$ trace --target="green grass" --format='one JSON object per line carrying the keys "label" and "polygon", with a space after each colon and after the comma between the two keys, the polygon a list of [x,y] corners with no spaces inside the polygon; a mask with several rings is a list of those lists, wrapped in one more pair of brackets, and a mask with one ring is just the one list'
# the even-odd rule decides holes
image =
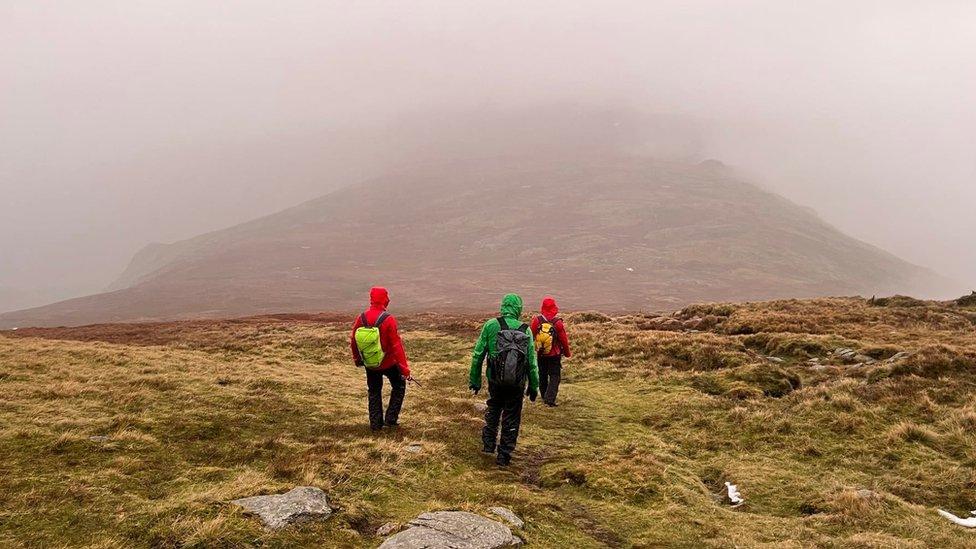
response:
{"label": "green grass", "polygon": [[[423,317],[403,318],[405,344],[422,387],[409,387],[400,431],[373,435],[366,425],[364,375],[347,362],[346,325],[329,321],[260,318],[228,324],[185,323],[125,328],[134,333],[119,338],[116,327],[42,331],[0,338],[0,544],[7,546],[178,547],[370,547],[382,542],[372,532],[385,522],[405,523],[424,510],[463,509],[484,514],[493,505],[508,506],[528,522],[520,537],[537,547],[775,546],[878,547],[967,547],[976,544],[973,534],[936,516],[938,506],[963,515],[976,506],[976,371],[976,336],[967,318],[948,306],[881,307],[853,299],[700,306],[696,313],[721,314],[721,321],[708,333],[649,331],[632,322],[611,322],[597,313],[566,317],[578,356],[567,361],[558,409],[526,403],[521,436],[511,469],[501,470],[479,452],[481,419],[465,389],[468,357],[476,319]],[[226,502],[237,497],[285,491],[296,485],[321,486],[340,510],[328,520],[270,533]],[[899,363],[849,367],[828,356],[837,345],[876,350],[880,359],[904,349],[913,355]],[[748,503],[734,510],[720,501],[724,481],[737,483]],[[821,356],[824,367],[814,369],[804,360]],[[413,441],[424,444],[419,454],[403,450]],[[169,334],[161,343],[139,331]],[[763,355],[779,355],[785,362],[773,365]]]}

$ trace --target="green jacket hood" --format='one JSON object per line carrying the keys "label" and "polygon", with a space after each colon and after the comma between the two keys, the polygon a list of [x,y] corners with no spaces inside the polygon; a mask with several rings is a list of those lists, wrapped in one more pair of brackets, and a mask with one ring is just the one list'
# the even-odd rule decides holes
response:
{"label": "green jacket hood", "polygon": [[500,308],[501,316],[518,319],[521,316],[523,308],[523,302],[520,296],[516,294],[508,294],[503,297]]}

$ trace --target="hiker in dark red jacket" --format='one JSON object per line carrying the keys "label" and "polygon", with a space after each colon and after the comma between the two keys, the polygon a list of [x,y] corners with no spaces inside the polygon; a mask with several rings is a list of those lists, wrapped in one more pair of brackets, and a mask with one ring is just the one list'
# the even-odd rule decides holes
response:
{"label": "hiker in dark red jacket", "polygon": [[[380,287],[373,287],[370,292],[370,308],[357,317],[353,325],[351,339],[351,352],[355,364],[360,367],[365,367],[368,391],[368,405],[371,430],[380,430],[383,426],[396,427],[404,398],[407,381],[412,380],[405,352],[399,335],[396,319],[386,311],[390,301],[387,289]],[[377,367],[369,366],[357,343],[356,335],[357,329],[364,326],[368,328],[376,326],[379,331],[379,342],[384,356]],[[388,377],[392,390],[384,421],[382,396],[383,376]]]}
{"label": "hiker in dark red jacket", "polygon": [[532,319],[531,327],[538,355],[539,385],[540,392],[546,405],[553,407],[557,405],[556,401],[561,375],[561,359],[564,355],[568,359],[571,355],[568,339],[562,319],[557,317],[559,309],[554,299],[547,295],[543,300],[540,310],[541,314]]}

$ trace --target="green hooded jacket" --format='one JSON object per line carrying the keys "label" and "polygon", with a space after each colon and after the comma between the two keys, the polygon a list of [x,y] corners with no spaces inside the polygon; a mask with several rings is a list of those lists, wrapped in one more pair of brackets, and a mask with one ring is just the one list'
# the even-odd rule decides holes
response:
{"label": "green hooded jacket", "polygon": [[[496,337],[501,328],[497,319],[493,318],[487,321],[484,325],[473,352],[469,377],[469,385],[477,389],[482,387],[482,367],[486,356],[493,357],[497,356],[496,343]],[[517,294],[506,294],[502,300],[500,309],[501,315],[509,329],[516,329],[523,323],[520,319],[523,307],[523,300]],[[526,355],[529,361],[528,377],[530,390],[538,391],[539,377],[536,354],[531,330],[527,330],[529,340]],[[485,375],[490,378],[490,364],[486,369]]]}

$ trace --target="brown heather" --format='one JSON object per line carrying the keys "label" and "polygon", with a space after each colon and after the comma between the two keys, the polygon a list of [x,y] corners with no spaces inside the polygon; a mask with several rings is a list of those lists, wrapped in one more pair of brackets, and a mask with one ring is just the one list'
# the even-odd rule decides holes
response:
{"label": "brown heather", "polygon": [[[651,331],[647,314],[613,319],[594,311],[566,315],[577,356],[567,362],[559,409],[527,404],[522,434],[511,470],[499,470],[478,452],[481,419],[465,389],[468,355],[480,318],[420,314],[403,318],[404,337],[422,388],[410,387],[400,431],[373,436],[365,426],[365,380],[347,359],[345,316],[287,315],[226,320],[19,330],[0,334],[0,545],[119,547],[376,546],[375,528],[386,522],[403,523],[424,510],[507,506],[526,519],[525,541],[536,547],[662,546],[747,547],[969,547],[973,535],[936,515],[939,506],[963,515],[976,505],[976,309],[955,303],[840,298],[696,306],[675,313],[676,320],[710,317],[708,331]],[[242,496],[283,491],[298,484],[326,489],[340,511],[328,520],[271,533],[225,502]],[[738,483],[747,503],[733,510],[720,501],[724,481]],[[832,354],[842,346],[878,362],[848,365]],[[420,453],[404,451],[414,441],[423,444]]]}

